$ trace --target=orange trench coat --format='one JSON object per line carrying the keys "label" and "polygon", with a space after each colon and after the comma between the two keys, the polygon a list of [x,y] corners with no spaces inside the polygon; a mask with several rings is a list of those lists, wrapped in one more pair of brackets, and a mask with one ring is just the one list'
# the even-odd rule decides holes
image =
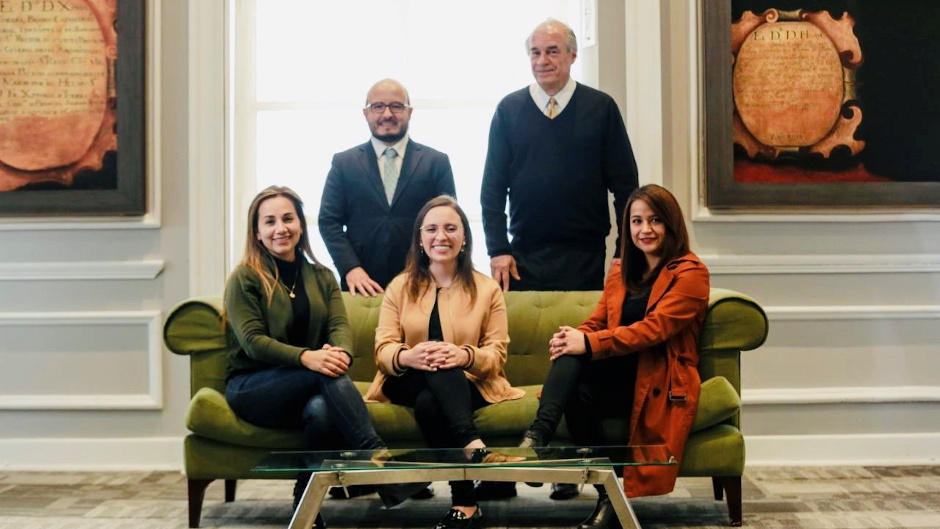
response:
{"label": "orange trench coat", "polygon": [[[619,326],[626,288],[623,282],[619,263],[612,266],[606,279],[603,295],[590,318],[578,328],[587,334],[594,360],[629,354],[639,354],[633,408],[631,412],[628,445],[666,444],[679,463],[696,412],[701,382],[698,371],[698,343],[708,302],[710,287],[708,270],[692,252],[665,265],[652,286],[644,319],[628,326]],[[624,491],[630,497],[666,494],[673,490],[679,467],[671,466],[623,467]]]}

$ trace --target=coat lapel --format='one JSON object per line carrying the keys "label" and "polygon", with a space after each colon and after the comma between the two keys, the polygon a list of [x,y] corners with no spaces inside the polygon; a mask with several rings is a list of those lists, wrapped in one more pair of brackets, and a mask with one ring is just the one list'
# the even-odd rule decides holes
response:
{"label": "coat lapel", "polygon": [[422,150],[420,145],[409,139],[406,149],[405,156],[403,160],[402,167],[390,207],[396,202],[414,175],[423,156]]}
{"label": "coat lapel", "polygon": [[359,150],[360,152],[359,161],[362,173],[363,174],[373,190],[379,198],[379,203],[387,205],[383,183],[381,177],[375,152],[370,141],[360,146]]}

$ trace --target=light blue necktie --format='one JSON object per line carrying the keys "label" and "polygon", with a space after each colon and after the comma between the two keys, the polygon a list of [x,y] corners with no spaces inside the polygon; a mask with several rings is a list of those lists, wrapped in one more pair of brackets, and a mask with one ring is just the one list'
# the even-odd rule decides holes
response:
{"label": "light blue necktie", "polygon": [[382,153],[385,158],[384,167],[384,187],[387,200],[390,206],[393,199],[395,190],[399,176],[399,171],[395,162],[395,158],[398,154],[394,148],[389,147]]}

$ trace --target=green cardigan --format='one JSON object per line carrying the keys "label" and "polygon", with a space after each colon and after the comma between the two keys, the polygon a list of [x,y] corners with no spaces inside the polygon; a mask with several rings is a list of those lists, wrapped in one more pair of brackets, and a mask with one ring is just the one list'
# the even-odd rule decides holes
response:
{"label": "green cardigan", "polygon": [[[302,256],[297,256],[301,261],[301,278],[311,306],[307,340],[303,347],[288,344],[288,328],[293,319],[290,299],[285,289],[279,284],[275,288],[272,301],[268,304],[261,278],[253,270],[242,264],[237,266],[226,283],[224,302],[227,321],[226,328],[229,346],[229,372],[268,368],[276,365],[301,366],[300,355],[306,349],[318,350],[326,343],[348,351],[352,351],[352,335],[340,288],[332,272],[325,267],[307,262]],[[274,276],[274,263],[265,262],[266,270]]]}

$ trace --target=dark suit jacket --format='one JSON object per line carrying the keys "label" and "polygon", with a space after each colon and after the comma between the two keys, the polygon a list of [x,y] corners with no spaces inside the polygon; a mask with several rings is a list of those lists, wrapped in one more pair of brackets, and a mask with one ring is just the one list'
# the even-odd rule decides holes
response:
{"label": "dark suit jacket", "polygon": [[392,278],[403,270],[417,214],[427,201],[442,194],[456,195],[452,170],[447,155],[409,139],[406,149],[399,178],[391,205],[387,201],[374,149],[371,141],[335,155],[324,187],[319,214],[319,230],[340,275],[342,290],[349,290],[345,280],[346,272],[361,265],[371,277],[384,288]]}

